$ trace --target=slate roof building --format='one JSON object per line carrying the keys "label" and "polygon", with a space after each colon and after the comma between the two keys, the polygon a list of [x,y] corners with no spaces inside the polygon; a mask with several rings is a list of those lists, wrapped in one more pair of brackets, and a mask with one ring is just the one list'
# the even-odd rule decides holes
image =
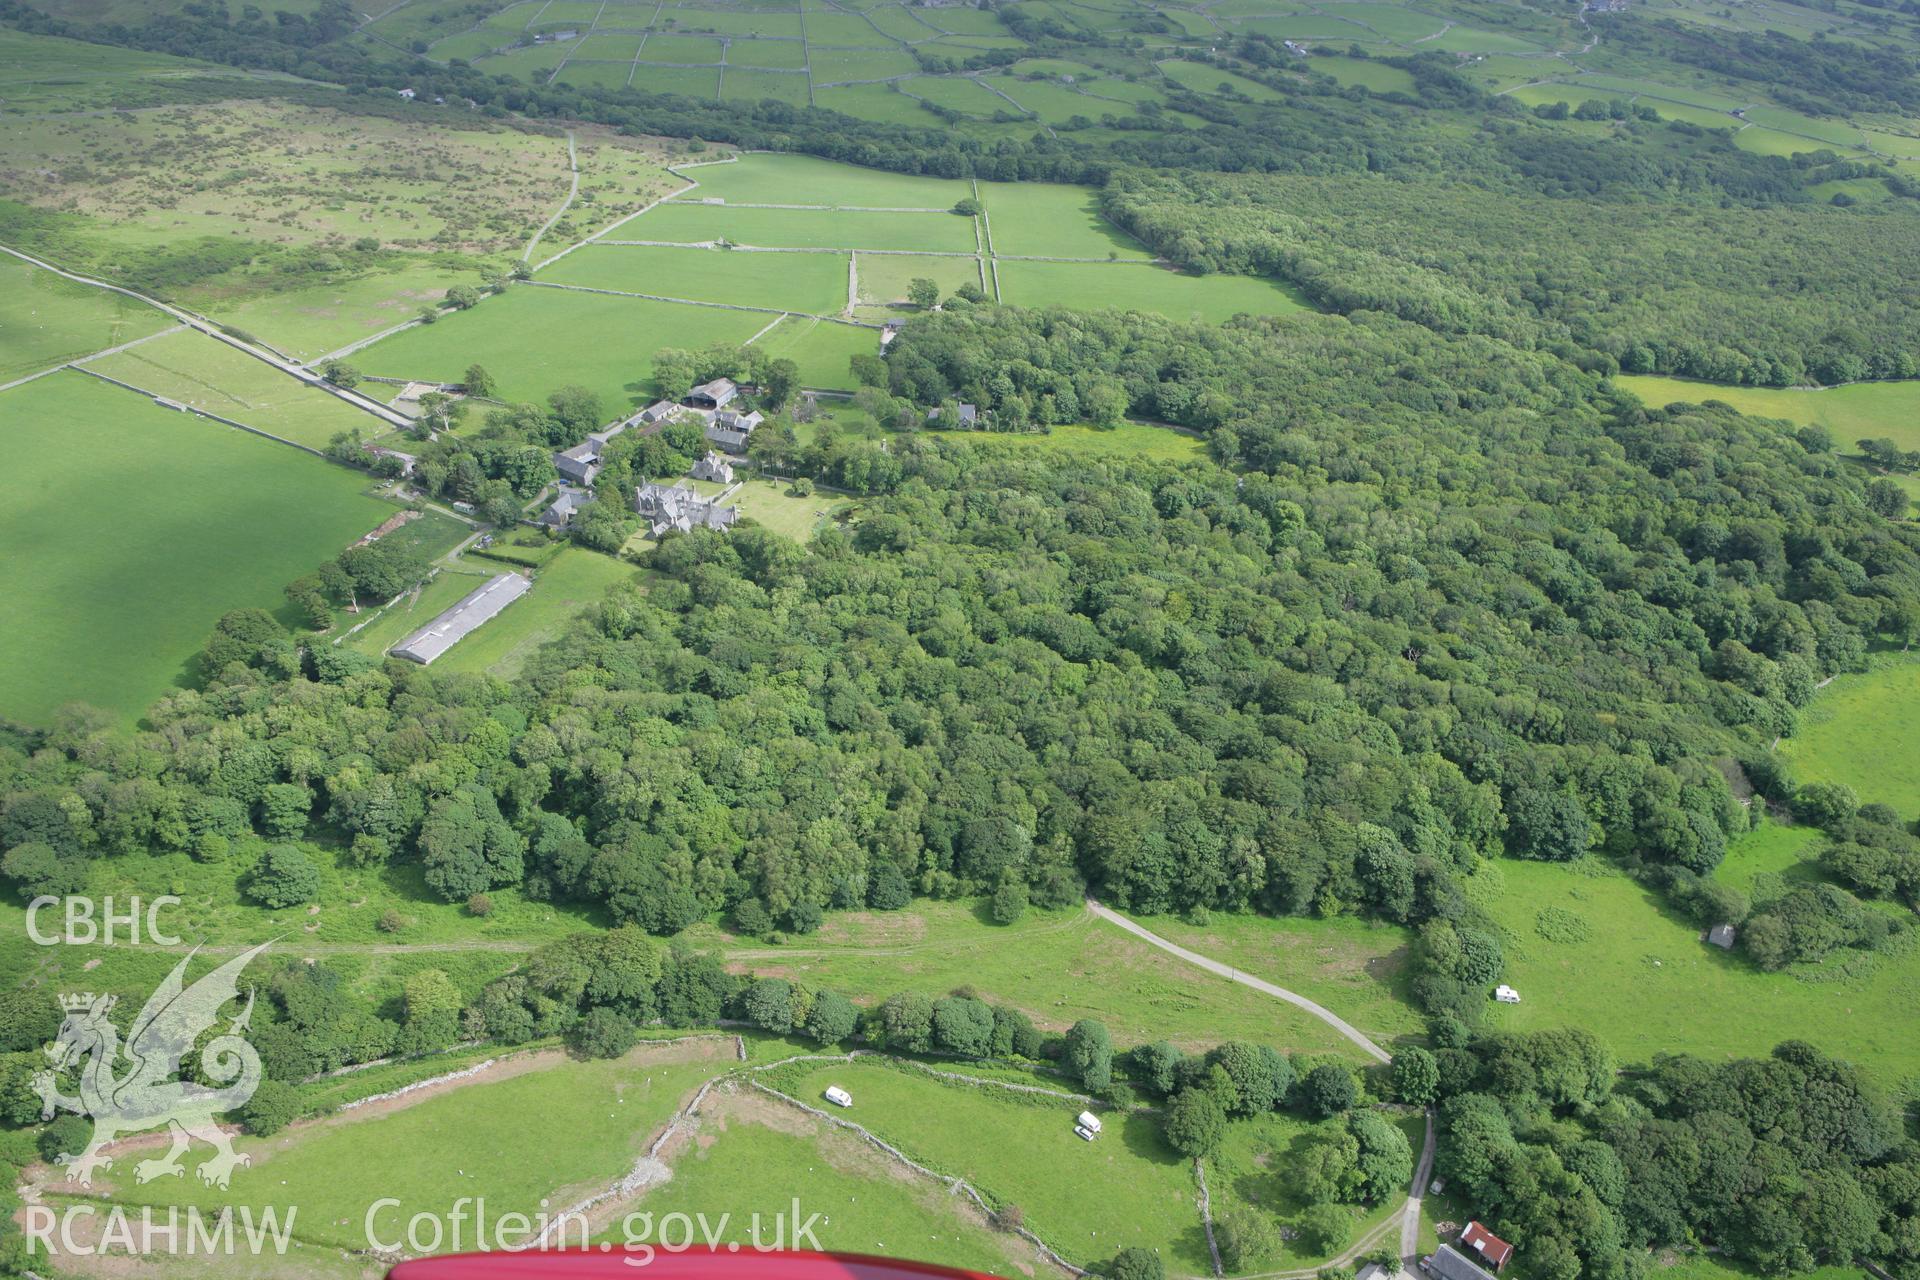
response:
{"label": "slate roof building", "polygon": [[959,429],[972,430],[979,424],[978,408],[972,404],[958,404],[955,409],[953,421],[949,423],[942,423],[943,411],[939,406],[929,410],[926,417],[927,423],[931,425],[945,425]]}
{"label": "slate roof building", "polygon": [[1441,1245],[1434,1253],[1421,1261],[1421,1269],[1438,1280],[1495,1280],[1491,1274],[1465,1254],[1449,1245]]}
{"label": "slate roof building", "polygon": [[471,592],[424,627],[408,636],[389,651],[392,655],[425,665],[430,664],[477,627],[494,617],[531,587],[531,580],[517,573],[503,573],[492,578],[482,586]]}
{"label": "slate roof building", "polygon": [[737,454],[744,453],[752,433],[764,420],[764,416],[757,410],[742,414],[730,409],[723,409],[714,413],[706,428],[705,434],[708,441],[729,452]]}
{"label": "slate roof building", "polygon": [[734,479],[734,470],[732,464],[721,454],[715,451],[708,451],[705,456],[695,463],[691,472],[693,479],[732,485]]}
{"label": "slate roof building", "polygon": [[1707,935],[1707,941],[1713,945],[1724,950],[1732,950],[1736,940],[1736,931],[1730,923],[1722,923],[1712,928]]}
{"label": "slate roof building", "polygon": [[637,488],[635,496],[635,509],[648,524],[651,535],[655,537],[672,530],[687,532],[695,528],[728,529],[738,520],[738,508],[702,497],[691,489],[650,482]]}
{"label": "slate roof building", "polygon": [[591,440],[563,451],[555,452],[552,456],[554,467],[565,481],[582,486],[591,486],[600,469],[601,446]]}
{"label": "slate roof building", "polygon": [[600,469],[600,465],[607,443],[625,431],[632,420],[630,419],[589,434],[581,444],[553,454],[553,464],[565,481],[582,486],[591,486]]}
{"label": "slate roof building", "polygon": [[739,395],[739,389],[732,379],[722,377],[693,387],[687,398],[687,403],[694,407],[713,410],[723,409]]}
{"label": "slate roof building", "polygon": [[543,512],[539,519],[541,523],[555,529],[568,529],[574,515],[593,500],[592,493],[583,490],[562,487],[557,497]]}

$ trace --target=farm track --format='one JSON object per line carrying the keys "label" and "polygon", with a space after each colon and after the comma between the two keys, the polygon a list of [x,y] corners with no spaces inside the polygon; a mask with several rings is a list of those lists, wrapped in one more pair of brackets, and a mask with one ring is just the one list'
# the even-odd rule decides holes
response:
{"label": "farm track", "polygon": [[578,195],[580,175],[575,134],[570,129],[567,134],[567,143],[570,173],[570,190],[561,205],[535,233],[523,251],[522,262],[530,261],[532,253],[546,233],[568,212]]}

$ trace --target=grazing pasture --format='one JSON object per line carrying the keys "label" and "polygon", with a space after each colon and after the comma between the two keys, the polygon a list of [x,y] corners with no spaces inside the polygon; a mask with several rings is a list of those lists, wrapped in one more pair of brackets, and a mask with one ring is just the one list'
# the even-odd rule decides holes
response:
{"label": "grazing pasture", "polygon": [[1145,248],[1104,219],[1099,210],[1097,192],[1087,187],[1039,183],[1024,184],[982,183],[980,192],[990,220],[993,252],[999,255],[1098,258],[1116,257],[1146,259],[1151,256]]}
{"label": "grazing pasture", "polygon": [[455,285],[477,286],[482,282],[471,261],[438,254],[394,268],[283,291],[265,292],[241,275],[225,277],[187,292],[187,299],[199,310],[261,339],[281,352],[307,361],[415,317],[422,309],[439,301]]}
{"label": "grazing pasture", "polygon": [[[115,1199],[124,1204],[196,1205],[211,1214],[226,1206],[300,1205],[301,1234],[308,1243],[351,1250],[368,1247],[364,1229],[374,1202],[384,1196],[421,1206],[448,1204],[450,1174],[459,1170],[458,1195],[485,1196],[490,1213],[537,1213],[542,1200],[551,1198],[555,1210],[619,1178],[700,1083],[717,1072],[716,1046],[641,1046],[619,1060],[572,1061],[551,1050],[530,1069],[452,1090],[393,1111],[376,1107],[235,1145],[252,1157],[252,1167],[235,1175],[230,1189],[206,1188],[192,1177],[118,1186]],[[372,1219],[379,1239],[404,1232],[409,1211],[391,1210]],[[368,1151],[381,1151],[380,1178],[366,1177]]]}
{"label": "grazing pasture", "polygon": [[[805,1213],[821,1214],[815,1233],[823,1249],[926,1261],[999,1275],[1016,1275],[1033,1267],[1032,1249],[1023,1242],[992,1230],[972,1204],[931,1180],[904,1176],[901,1167],[867,1144],[762,1094],[741,1088],[711,1095],[702,1108],[701,1137],[671,1158],[672,1177],[628,1205],[629,1210],[651,1213],[655,1223],[676,1212],[717,1219],[716,1206],[734,1211],[720,1234],[724,1243],[751,1245],[751,1211],[769,1215],[786,1207],[798,1190]],[[761,1243],[771,1243],[774,1229],[763,1218]],[[624,1240],[617,1224],[605,1237],[617,1244]]]}
{"label": "grazing pasture", "polygon": [[1920,660],[1910,655],[1889,656],[1864,673],[1840,675],[1803,710],[1795,736],[1781,741],[1777,750],[1789,763],[1796,780],[1840,782],[1852,787],[1863,802],[1891,805],[1907,822],[1920,818],[1920,751],[1894,744],[1912,744],[1915,724],[1920,721]]}
{"label": "grazing pasture", "polygon": [[945,213],[753,208],[714,206],[672,200],[621,227],[620,238],[681,243],[707,243],[724,239],[731,244],[767,247],[975,252],[972,219]]}
{"label": "grazing pasture", "polygon": [[156,309],[123,296],[73,282],[10,257],[0,258],[0,382],[7,382],[133,340],[155,334],[175,322]]}
{"label": "grazing pasture", "polygon": [[[281,606],[281,588],[380,522],[393,508],[360,494],[365,477],[240,431],[176,412],[77,372],[62,372],[0,394],[0,434],[9,464],[0,471],[0,589],[10,606],[0,614],[0,716],[39,724],[67,700],[88,701],[132,722],[150,703],[179,686],[216,620],[231,608]],[[113,519],[76,518],[74,500],[84,491],[90,508],[113,512]],[[82,474],[73,467],[76,457],[91,460]]]}
{"label": "grazing pasture", "polygon": [[595,244],[579,249],[538,274],[541,281],[704,301],[723,302],[817,314],[838,314],[846,305],[848,270],[845,254],[796,254],[775,256],[723,250]]}
{"label": "grazing pasture", "polygon": [[1904,450],[1920,450],[1920,381],[1867,382],[1822,389],[1779,389],[1733,386],[1662,377],[1621,375],[1614,380],[1652,407],[1677,402],[1721,401],[1746,414],[1827,428],[1840,451],[1852,452],[1860,438],[1891,438]]}
{"label": "grazing pasture", "polygon": [[971,192],[966,181],[919,177],[847,165],[796,154],[753,154],[730,163],[681,166],[676,171],[700,185],[697,190],[674,199],[687,203],[716,197],[732,203],[778,203],[849,207],[946,209]]}
{"label": "grazing pasture", "polygon": [[[1807,975],[1761,972],[1739,954],[1723,952],[1702,940],[1700,927],[1665,904],[1656,893],[1594,858],[1575,865],[1502,859],[1472,878],[1468,890],[1503,929],[1506,959],[1505,979],[1522,993],[1522,1004],[1494,1006],[1488,1016],[1494,1026],[1515,1031],[1570,1026],[1588,1028],[1627,1063],[1679,1049],[1714,1058],[1764,1055],[1783,1037],[1804,1039],[1852,1061],[1891,1089],[1920,1088],[1920,1045],[1909,1032],[1912,1001],[1920,986],[1920,947],[1880,956],[1837,954]],[[1588,926],[1585,941],[1554,941],[1536,929],[1540,912],[1557,906]],[[1737,863],[1743,856],[1738,842],[1730,858]]]}
{"label": "grazing pasture", "polygon": [[879,334],[873,329],[811,318],[794,316],[786,318],[756,342],[776,356],[794,360],[799,367],[801,384],[806,387],[833,390],[853,390],[857,386],[850,372],[850,358],[855,355],[877,353]]}
{"label": "grazing pasture", "polygon": [[369,439],[390,429],[387,423],[326,391],[313,387],[197,330],[184,329],[85,364],[89,369],[204,412],[215,414],[316,449],[324,448],[337,433],[359,430]]}
{"label": "grazing pasture", "polygon": [[651,356],[665,346],[698,348],[717,341],[743,342],[767,323],[766,315],[559,289],[520,286],[433,325],[413,328],[364,349],[353,358],[364,372],[386,376],[457,382],[472,363],[482,363],[498,380],[500,400],[538,403],[563,385],[583,385],[598,394],[608,415],[652,398]]}
{"label": "grazing pasture", "polygon": [[982,285],[979,260],[969,257],[920,256],[866,254],[857,258],[859,300],[864,306],[897,307],[907,304],[907,287],[914,278],[931,279],[939,286],[943,298],[965,284]]}
{"label": "grazing pasture", "polygon": [[[1205,1048],[1234,1037],[1262,1040],[1281,1050],[1334,1054],[1358,1060],[1360,1051],[1318,1019],[1243,986],[1201,972],[1081,910],[1030,913],[1012,926],[987,927],[984,907],[965,903],[922,901],[906,912],[836,914],[802,945],[767,947],[716,938],[707,925],[689,931],[696,942],[727,941],[730,962],[739,968],[799,979],[818,989],[831,988],[867,1003],[904,989],[939,993],[967,983],[984,998],[1020,1007],[1045,1029],[1062,1030],[1083,1017],[1103,1020],[1121,1045],[1167,1038],[1187,1048]],[[1016,438],[982,435],[981,441]]]}
{"label": "grazing pasture", "polygon": [[1158,1117],[1149,1111],[1117,1112],[1101,1108],[1107,1130],[1098,1142],[1086,1143],[1073,1134],[1073,1118],[1083,1103],[950,1083],[911,1069],[857,1061],[778,1068],[762,1077],[785,1093],[811,1101],[835,1083],[854,1094],[858,1121],[924,1164],[967,1179],[994,1203],[1019,1205],[1030,1228],[1080,1266],[1108,1259],[1121,1247],[1140,1246],[1158,1251],[1178,1274],[1205,1274],[1208,1264],[1191,1165],[1163,1143]]}

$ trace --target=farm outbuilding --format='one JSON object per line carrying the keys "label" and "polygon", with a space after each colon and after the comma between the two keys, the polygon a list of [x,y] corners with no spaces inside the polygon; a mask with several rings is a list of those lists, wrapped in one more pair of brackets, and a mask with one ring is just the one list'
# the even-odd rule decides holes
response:
{"label": "farm outbuilding", "polygon": [[392,655],[425,665],[430,664],[473,630],[496,615],[531,588],[531,580],[517,573],[504,573],[494,577],[477,589],[469,593],[423,628],[411,634],[389,651]]}
{"label": "farm outbuilding", "polygon": [[1707,935],[1707,941],[1712,945],[1725,950],[1732,950],[1736,940],[1736,932],[1733,926],[1727,923],[1723,923],[1711,929]]}
{"label": "farm outbuilding", "polygon": [[1493,1275],[1468,1256],[1450,1245],[1442,1245],[1432,1254],[1420,1261],[1422,1271],[1438,1280],[1494,1280]]}

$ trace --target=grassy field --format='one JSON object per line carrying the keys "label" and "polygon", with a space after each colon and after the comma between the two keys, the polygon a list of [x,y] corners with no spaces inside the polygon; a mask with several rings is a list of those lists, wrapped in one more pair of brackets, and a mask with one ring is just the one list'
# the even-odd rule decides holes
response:
{"label": "grassy field", "polygon": [[1890,748],[1890,744],[1909,744],[1920,709],[1920,660],[1909,656],[1899,659],[1887,658],[1867,673],[1840,675],[1802,712],[1798,733],[1778,745],[1798,781],[1839,781],[1852,787],[1864,802],[1889,804],[1908,822],[1920,817],[1920,750]]}
{"label": "grassy field", "polygon": [[1097,1143],[1085,1143],[1072,1132],[1077,1103],[945,1083],[917,1072],[861,1062],[781,1069],[768,1082],[805,1101],[817,1099],[829,1084],[839,1084],[855,1096],[852,1117],[932,1168],[968,1179],[995,1203],[1019,1205],[1030,1229],[1081,1266],[1111,1258],[1120,1248],[1137,1245],[1157,1250],[1178,1274],[1202,1274],[1209,1268],[1190,1165],[1164,1144],[1157,1117],[1149,1112],[1105,1113],[1107,1131]]}
{"label": "grassy field", "polygon": [[806,387],[833,390],[854,390],[856,383],[850,371],[850,360],[853,355],[877,353],[879,335],[872,329],[802,317],[788,317],[756,342],[777,356],[792,359],[799,365],[801,384]]}
{"label": "grassy field", "polygon": [[859,299],[864,304],[878,306],[900,306],[906,303],[908,284],[915,278],[931,279],[939,286],[943,297],[950,295],[963,284],[981,285],[979,258],[932,256],[911,256],[866,254],[857,260]]}
{"label": "grassy field", "polygon": [[[365,1226],[371,1204],[386,1195],[408,1207],[374,1218],[377,1238],[391,1240],[412,1212],[447,1212],[457,1196],[485,1196],[490,1214],[535,1213],[544,1199],[556,1210],[617,1179],[698,1084],[717,1072],[714,1060],[676,1061],[673,1049],[644,1047],[615,1061],[564,1061],[493,1083],[471,1085],[386,1114],[360,1119],[353,1115],[264,1139],[242,1139],[235,1147],[252,1156],[253,1165],[235,1173],[230,1190],[202,1188],[196,1178],[160,1179],[140,1187],[116,1176],[115,1199],[126,1204],[192,1204],[211,1212],[225,1205],[299,1205],[299,1234],[308,1244],[343,1249],[367,1248]],[[367,1152],[380,1151],[379,1177],[368,1178]]]}
{"label": "grassy field", "polygon": [[[1624,1062],[1645,1061],[1655,1053],[1685,1050],[1713,1060],[1764,1054],[1781,1038],[1803,1038],[1857,1064],[1885,1085],[1911,1093],[1920,1091],[1920,1041],[1912,1035],[1912,1011],[1920,993],[1920,947],[1843,968],[1839,957],[1809,974],[1759,972],[1740,957],[1706,945],[1698,926],[1669,909],[1653,891],[1606,867],[1501,860],[1470,880],[1468,889],[1502,927],[1506,937],[1506,980],[1522,994],[1523,1004],[1494,1006],[1488,1015],[1494,1025],[1516,1031],[1575,1025],[1595,1032]],[[1584,942],[1552,941],[1537,928],[1539,914],[1554,906],[1580,917],[1591,931]],[[1773,866],[1791,867],[1776,843],[1763,853]],[[1740,845],[1730,859],[1736,867],[1749,858]]]}
{"label": "grassy field", "polygon": [[496,377],[501,400],[539,402],[562,385],[582,384],[600,395],[608,415],[652,398],[651,356],[663,346],[698,348],[716,341],[743,342],[767,323],[766,315],[544,288],[517,288],[431,326],[415,327],[364,349],[353,359],[365,373],[457,382],[471,363],[481,363]]}
{"label": "grassy field", "polygon": [[[459,643],[434,664],[436,670],[483,672],[509,679],[516,675],[527,658],[542,645],[558,636],[571,620],[617,585],[639,581],[641,572],[629,563],[585,549],[571,548],[564,550],[534,575],[533,589],[497,617]],[[466,561],[469,565],[495,567],[477,558]],[[502,572],[510,566],[498,565]]]}
{"label": "grassy field", "polygon": [[727,251],[596,244],[577,250],[539,274],[542,281],[702,301],[725,302],[815,314],[837,315],[846,305],[848,279],[847,257],[839,254],[793,254],[774,260],[762,255]]}
{"label": "grassy field", "polygon": [[358,429],[369,439],[390,429],[386,422],[327,392],[311,386],[219,340],[193,330],[183,330],[86,364],[87,368],[199,410],[215,414],[313,448],[324,448],[334,435]]}
{"label": "grassy field", "polygon": [[1860,383],[1825,389],[1774,389],[1731,386],[1652,376],[1619,376],[1614,381],[1650,405],[1659,406],[1678,401],[1720,400],[1747,414],[1827,427],[1841,451],[1852,452],[1858,439],[1888,437],[1907,450],[1920,449],[1920,381]]}
{"label": "grassy field", "polygon": [[479,285],[480,278],[471,261],[435,255],[430,259],[334,282],[279,292],[261,292],[243,277],[191,290],[187,299],[203,313],[252,334],[286,354],[308,361],[416,316],[426,306],[441,299],[452,285]]}
{"label": "grassy field", "polygon": [[101,107],[139,82],[187,76],[236,75],[232,70],[193,60],[8,29],[0,32],[0,99],[11,112],[47,112]]}
{"label": "grassy field", "polygon": [[[971,219],[945,213],[749,208],[670,201],[622,227],[620,238],[685,243],[703,243],[724,239],[731,243],[767,247],[973,252],[976,248]],[[764,267],[769,271],[782,270],[786,264],[777,261]]]}
{"label": "grassy field", "polygon": [[1300,993],[1327,1006],[1377,1042],[1389,1046],[1397,1039],[1422,1033],[1422,1018],[1410,1002],[1407,971],[1409,934],[1399,928],[1349,917],[1326,919],[1277,918],[1220,913],[1202,927],[1171,917],[1141,918],[1141,923],[1168,940]]}
{"label": "grassy field", "polygon": [[981,184],[982,197],[991,223],[993,252],[1000,255],[1105,258],[1149,258],[1148,252],[1123,232],[1109,224],[1099,212],[1096,193],[1089,188],[1054,184]]}
{"label": "grassy field", "polygon": [[1121,1045],[1165,1038],[1196,1049],[1236,1036],[1264,1041],[1283,1051],[1329,1052],[1357,1058],[1359,1051],[1319,1020],[1243,986],[1205,974],[1080,910],[1031,914],[1011,927],[985,927],[983,910],[970,904],[927,902],[903,912],[835,914],[820,932],[790,946],[772,947],[740,942],[701,926],[691,932],[695,940],[728,946],[731,961],[743,969],[798,978],[820,988],[833,988],[861,1001],[878,1000],[902,988],[939,993],[969,984],[984,998],[1018,1005],[1044,1027],[1061,1030],[1083,1017],[1103,1020]]}
{"label": "grassy field", "polygon": [[1309,65],[1310,69],[1330,75],[1345,86],[1360,85],[1378,93],[1399,92],[1414,93],[1416,84],[1411,74],[1401,69],[1372,60],[1337,56],[1315,57]]}
{"label": "grassy field", "polygon": [[1092,263],[1000,262],[998,268],[1002,302],[1030,307],[1054,305],[1085,309],[1109,307],[1158,313],[1171,319],[1222,322],[1238,314],[1281,314],[1306,309],[1296,292],[1283,283],[1262,277],[1231,275],[1197,276],[1152,266],[1119,266]]}
{"label": "grassy field", "polygon": [[[722,1239],[744,1246],[752,1244],[751,1215],[761,1214],[763,1244],[774,1240],[768,1220],[799,1198],[801,1219],[819,1213],[815,1235],[824,1249],[927,1261],[1010,1277],[1032,1271],[1032,1248],[992,1230],[962,1209],[967,1203],[929,1180],[917,1179],[867,1145],[760,1094],[713,1095],[703,1107],[699,1139],[672,1161],[672,1177],[633,1203],[630,1210],[651,1213],[656,1224],[671,1213],[706,1214],[710,1222],[730,1214]],[[618,1227],[606,1233],[614,1243],[625,1243]]]}
{"label": "grassy field", "polygon": [[[3,394],[0,415],[8,465],[0,475],[0,539],[9,553],[0,563],[0,590],[10,605],[0,618],[0,648],[11,656],[0,670],[0,715],[40,723],[62,702],[84,699],[130,720],[186,678],[189,663],[222,613],[244,606],[280,607],[281,588],[381,521],[392,508],[360,494],[365,478],[262,439],[158,406],[78,372],[62,372]],[[83,491],[100,498],[111,519],[75,519],[72,500]],[[92,460],[82,473],[73,466],[76,456]]]}
{"label": "grassy field", "polygon": [[122,296],[79,284],[11,258],[0,259],[0,382],[10,381],[116,345],[157,333],[174,322],[165,313]]}

